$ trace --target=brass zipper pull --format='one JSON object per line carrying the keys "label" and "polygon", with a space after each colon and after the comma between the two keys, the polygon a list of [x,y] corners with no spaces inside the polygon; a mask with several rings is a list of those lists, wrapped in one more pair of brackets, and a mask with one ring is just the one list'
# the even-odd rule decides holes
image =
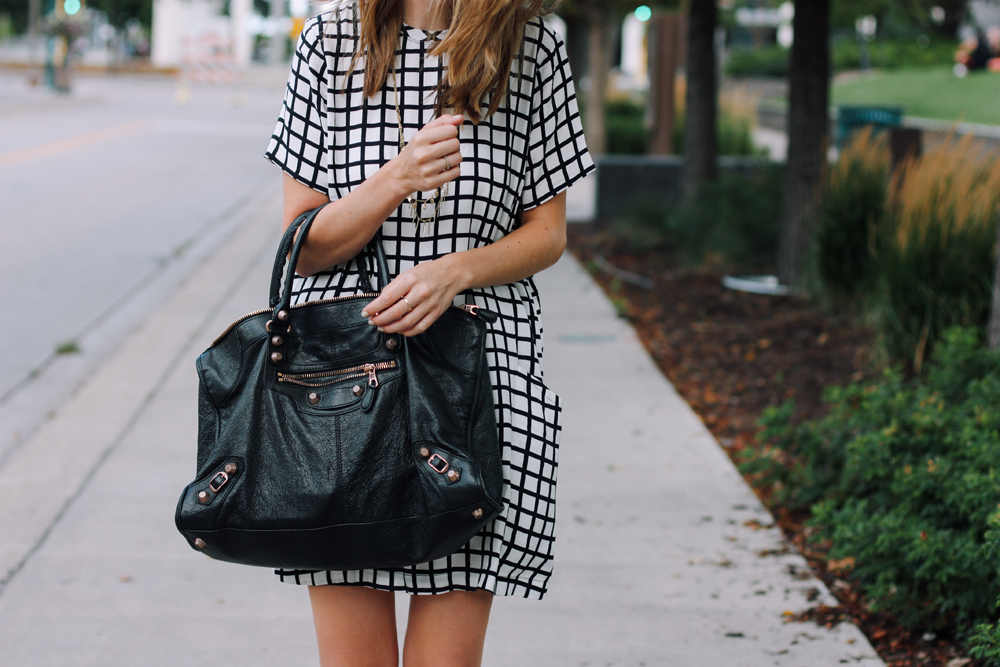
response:
{"label": "brass zipper pull", "polygon": [[379,384],[378,379],[376,373],[376,365],[371,363],[367,363],[369,364],[364,364],[363,368],[368,374],[369,378],[368,385],[371,387],[377,387]]}
{"label": "brass zipper pull", "polygon": [[491,323],[495,322],[498,318],[497,314],[489,310],[474,304],[461,304],[459,307],[466,312],[474,316],[480,317],[487,322]]}

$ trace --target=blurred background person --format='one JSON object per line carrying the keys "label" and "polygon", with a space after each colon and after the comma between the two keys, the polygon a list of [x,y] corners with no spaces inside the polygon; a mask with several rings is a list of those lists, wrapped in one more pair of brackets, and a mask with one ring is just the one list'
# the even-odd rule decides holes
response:
{"label": "blurred background person", "polygon": [[956,62],[955,73],[959,76],[965,76],[966,72],[978,70],[1000,71],[1000,27],[991,25],[984,34],[981,30],[961,43],[955,55]]}

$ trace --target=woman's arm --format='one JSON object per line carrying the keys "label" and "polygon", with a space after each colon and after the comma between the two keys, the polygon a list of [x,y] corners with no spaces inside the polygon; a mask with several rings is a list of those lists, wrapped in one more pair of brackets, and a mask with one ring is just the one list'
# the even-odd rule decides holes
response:
{"label": "woman's arm", "polygon": [[[308,276],[352,259],[364,248],[384,222],[408,196],[417,191],[432,191],[459,176],[462,158],[459,150],[458,127],[464,120],[462,116],[449,115],[437,118],[422,127],[401,152],[346,196],[326,206],[317,216],[310,230],[296,269],[299,275]],[[302,213],[326,203],[329,197],[300,183],[286,174],[284,178],[282,228],[284,229]]]}
{"label": "woman's arm", "polygon": [[487,246],[449,254],[433,261],[420,263],[396,277],[377,298],[368,305],[362,315],[387,332],[412,336],[426,330],[452,303],[457,294],[468,289],[515,282],[549,267],[559,259],[566,245],[566,193],[562,192],[538,207],[523,212],[521,225],[503,238]]}

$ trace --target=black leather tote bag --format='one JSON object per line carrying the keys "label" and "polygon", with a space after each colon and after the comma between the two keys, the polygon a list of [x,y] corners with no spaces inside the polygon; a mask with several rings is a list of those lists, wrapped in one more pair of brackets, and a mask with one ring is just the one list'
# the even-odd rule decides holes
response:
{"label": "black leather tote bag", "polygon": [[[229,327],[196,361],[200,380],[197,478],[183,491],[174,516],[177,527],[193,548],[217,560],[285,569],[354,569],[399,567],[425,562],[454,553],[502,509],[502,466],[485,350],[486,320],[497,315],[471,306],[449,308],[425,333],[412,337],[384,334],[359,315],[375,292],[290,306],[294,268],[317,209],[302,215],[285,232],[272,271],[270,308],[248,314]],[[389,274],[379,234],[368,247],[376,257],[379,290],[384,289]],[[292,251],[283,288],[280,278],[289,247]],[[302,227],[298,241],[292,243],[296,229]]]}

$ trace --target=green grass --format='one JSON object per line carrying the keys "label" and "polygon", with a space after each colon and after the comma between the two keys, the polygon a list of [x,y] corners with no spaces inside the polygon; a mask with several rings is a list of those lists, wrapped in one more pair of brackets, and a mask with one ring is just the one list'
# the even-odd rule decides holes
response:
{"label": "green grass", "polygon": [[833,104],[865,104],[903,107],[906,116],[996,125],[1000,125],[1000,73],[979,72],[960,79],[953,74],[950,65],[893,71],[880,71],[835,83],[833,87]]}

